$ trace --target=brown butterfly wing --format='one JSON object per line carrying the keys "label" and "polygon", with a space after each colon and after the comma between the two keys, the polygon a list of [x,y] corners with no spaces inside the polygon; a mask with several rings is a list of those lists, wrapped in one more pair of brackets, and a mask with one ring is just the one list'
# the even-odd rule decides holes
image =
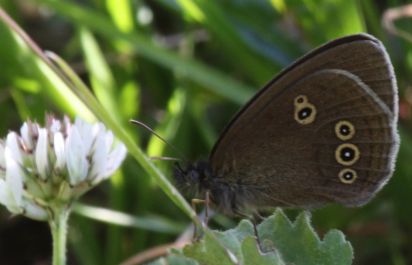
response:
{"label": "brown butterfly wing", "polygon": [[[238,114],[224,132],[212,152],[210,160],[214,173],[230,184],[240,185],[250,204],[257,206],[311,206],[333,201],[340,202],[347,205],[357,205],[367,202],[391,175],[393,171],[393,163],[396,156],[398,139],[396,131],[397,101],[396,86],[390,61],[380,43],[368,35],[356,35],[330,43],[311,53],[283,73],[256,95]],[[315,119],[307,124],[302,124],[296,121],[296,99],[303,95],[316,112]],[[348,121],[354,128],[356,133],[348,140],[342,140],[336,134],[336,126],[339,121]],[[356,161],[349,165],[344,161],[338,161],[336,157],[339,150],[342,156],[347,148],[353,148],[357,156]],[[342,182],[342,174],[347,172],[357,175],[355,181],[351,184]]]}

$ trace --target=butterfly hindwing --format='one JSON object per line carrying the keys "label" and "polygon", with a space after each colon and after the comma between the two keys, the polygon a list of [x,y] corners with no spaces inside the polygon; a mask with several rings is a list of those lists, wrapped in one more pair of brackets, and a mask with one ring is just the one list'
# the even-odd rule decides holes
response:
{"label": "butterfly hindwing", "polygon": [[311,206],[335,201],[348,205],[357,205],[365,203],[385,183],[392,173],[398,145],[398,138],[396,130],[397,114],[397,93],[392,67],[383,46],[373,37],[363,34],[344,38],[328,44],[310,53],[291,67],[284,71],[257,94],[235,117],[223,133],[214,148],[210,158],[211,167],[215,175],[230,185],[235,184],[242,187],[243,193],[248,195],[249,203],[258,206]]}

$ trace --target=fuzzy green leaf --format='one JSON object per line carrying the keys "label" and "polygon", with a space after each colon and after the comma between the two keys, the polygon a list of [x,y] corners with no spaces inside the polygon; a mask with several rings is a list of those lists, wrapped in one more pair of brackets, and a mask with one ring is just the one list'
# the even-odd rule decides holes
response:
{"label": "fuzzy green leaf", "polygon": [[258,233],[261,240],[269,240],[274,243],[274,248],[278,250],[286,263],[292,263],[296,265],[304,264],[309,265],[313,264],[320,265],[324,264],[331,265],[344,265],[352,263],[353,255],[353,251],[349,242],[345,240],[344,236],[340,231],[334,230],[327,233],[322,242],[311,226],[309,214],[306,212],[299,215],[293,224],[289,221],[282,211],[278,210],[275,214],[268,218],[258,226]]}
{"label": "fuzzy green leaf", "polygon": [[253,224],[248,220],[242,220],[237,227],[223,232],[206,230],[204,237],[199,241],[185,247],[182,252],[175,251],[174,254],[168,257],[163,264],[174,264],[171,260],[181,257],[181,264],[229,265],[238,264],[247,265],[252,264],[275,265],[293,264],[296,265],[348,265],[352,263],[353,257],[353,253],[352,248],[349,242],[345,240],[344,236],[339,230],[332,230],[327,233],[322,241],[315,232],[310,223],[310,215],[306,212],[301,213],[293,223],[289,220],[281,210],[277,210],[274,214],[263,221],[257,228],[260,244],[258,242],[253,228]]}
{"label": "fuzzy green leaf", "polygon": [[230,252],[226,249],[222,245],[214,234],[207,231],[203,239],[193,244],[187,246],[183,249],[183,253],[188,257],[192,258],[196,260],[201,264],[210,265],[233,265],[237,264],[236,260],[235,260],[230,256]]}
{"label": "fuzzy green leaf", "polygon": [[277,252],[275,251],[271,251],[264,253],[260,250],[256,242],[256,238],[251,236],[248,236],[243,240],[242,245],[243,260],[243,264],[249,264],[272,265],[281,265],[285,264],[281,259]]}

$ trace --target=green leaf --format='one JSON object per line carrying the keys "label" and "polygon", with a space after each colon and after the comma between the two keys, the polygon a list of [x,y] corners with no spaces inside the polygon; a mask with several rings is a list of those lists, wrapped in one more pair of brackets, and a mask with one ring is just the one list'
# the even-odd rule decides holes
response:
{"label": "green leaf", "polygon": [[[352,263],[353,257],[352,247],[341,232],[337,230],[332,230],[327,233],[322,241],[315,232],[310,223],[310,215],[306,212],[301,213],[293,223],[289,220],[281,210],[277,210],[274,214],[263,221],[257,228],[260,244],[256,238],[252,223],[248,220],[242,220],[236,228],[228,230],[224,232],[205,230],[205,236],[199,241],[185,247],[181,253],[177,251],[173,252],[175,256],[191,258],[201,264],[213,265],[238,264],[247,265],[252,264],[275,265],[293,264],[296,265],[348,265]],[[166,264],[170,264],[170,258],[168,256]]]}
{"label": "green leaf", "polygon": [[115,100],[115,92],[117,86],[115,79],[100,47],[97,41],[91,32],[82,26],[79,31],[79,37],[87,68],[90,75],[91,86],[96,96],[100,102],[108,111],[111,115],[113,119],[119,119],[118,107]]}
{"label": "green leaf", "polygon": [[216,265],[233,265],[237,264],[236,260],[232,259],[228,250],[224,248],[217,238],[213,233],[206,232],[203,239],[191,245],[186,246],[183,250],[183,252],[186,256],[198,261],[199,264]]}
{"label": "green leaf", "polygon": [[254,235],[253,226],[253,224],[248,220],[242,220],[236,228],[228,230],[224,232],[220,232],[216,231],[215,233],[218,238],[222,244],[223,245],[233,253],[241,260],[243,260],[242,247],[242,242],[245,238],[249,236]]}
{"label": "green leaf", "polygon": [[305,212],[299,215],[293,224],[289,221],[282,211],[278,210],[275,214],[268,218],[258,226],[258,233],[261,240],[269,240],[273,242],[274,248],[278,250],[285,261],[297,265],[303,264],[308,265],[314,264],[319,265],[325,264],[330,265],[336,264],[337,265],[351,264],[353,257],[353,251],[350,243],[346,241],[343,234],[335,229],[326,234],[324,241],[321,241],[311,226],[309,214]]}
{"label": "green leaf", "polygon": [[272,251],[262,254],[262,253],[256,243],[256,238],[248,235],[242,243],[242,250],[244,257],[244,263],[242,264],[249,264],[272,265],[281,265],[285,264],[281,259],[277,253],[278,252]]}
{"label": "green leaf", "polygon": [[100,207],[91,206],[79,203],[75,203],[73,209],[74,213],[94,220],[102,222],[119,226],[132,227],[154,231],[158,232],[165,233],[177,234],[182,232],[184,228],[183,224],[166,219],[159,216],[155,216],[139,217],[121,212],[113,210]]}

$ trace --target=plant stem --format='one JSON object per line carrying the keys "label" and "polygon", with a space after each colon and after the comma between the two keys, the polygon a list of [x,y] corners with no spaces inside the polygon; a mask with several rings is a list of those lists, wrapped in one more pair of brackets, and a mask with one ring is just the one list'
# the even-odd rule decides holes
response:
{"label": "plant stem", "polygon": [[70,213],[70,209],[63,207],[54,212],[54,218],[49,222],[51,230],[53,243],[53,265],[66,265],[66,246],[67,232],[68,218]]}

